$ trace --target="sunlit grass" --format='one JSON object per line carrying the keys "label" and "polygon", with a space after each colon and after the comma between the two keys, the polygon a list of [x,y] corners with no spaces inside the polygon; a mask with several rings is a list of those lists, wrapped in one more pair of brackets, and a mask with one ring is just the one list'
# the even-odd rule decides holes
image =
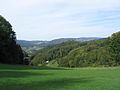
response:
{"label": "sunlit grass", "polygon": [[0,90],[120,90],[120,69],[119,67],[111,68],[106,68],[102,67],[92,68],[91,67],[87,68],[67,69],[59,68],[41,67],[22,66],[18,65],[2,65],[1,63],[0,68]]}

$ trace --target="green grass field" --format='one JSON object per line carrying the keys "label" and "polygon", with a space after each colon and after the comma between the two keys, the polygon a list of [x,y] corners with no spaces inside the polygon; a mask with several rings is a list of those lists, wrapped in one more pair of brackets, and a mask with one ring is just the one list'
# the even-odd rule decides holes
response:
{"label": "green grass field", "polygon": [[120,69],[119,67],[113,68],[90,68],[72,69],[55,68],[45,67],[32,67],[28,66],[10,65],[2,65],[1,63],[0,68],[0,90],[120,90]]}

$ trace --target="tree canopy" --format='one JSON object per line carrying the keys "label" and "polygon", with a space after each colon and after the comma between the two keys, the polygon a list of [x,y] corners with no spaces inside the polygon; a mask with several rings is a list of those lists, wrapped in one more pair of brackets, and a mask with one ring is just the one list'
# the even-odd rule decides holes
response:
{"label": "tree canopy", "polygon": [[113,34],[112,35],[109,39],[109,46],[110,48],[109,47],[111,58],[112,62],[113,60],[114,65],[120,65],[120,32],[117,32]]}
{"label": "tree canopy", "polygon": [[23,62],[23,54],[22,50],[20,46],[16,44],[16,37],[15,33],[12,29],[12,27],[10,23],[3,17],[0,15],[0,63],[16,64],[22,64]]}

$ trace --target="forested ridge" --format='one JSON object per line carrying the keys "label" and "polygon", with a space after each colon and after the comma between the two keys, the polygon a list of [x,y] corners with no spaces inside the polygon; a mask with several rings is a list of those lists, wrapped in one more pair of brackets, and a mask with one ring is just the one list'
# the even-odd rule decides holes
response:
{"label": "forested ridge", "polygon": [[53,64],[57,64],[57,66],[64,67],[83,67],[90,66],[94,67],[99,66],[116,66],[120,65],[120,32],[116,32],[118,33],[115,33],[110,37],[107,39],[96,40],[85,42],[79,42],[71,41],[65,42],[61,44],[53,46],[50,48],[44,48],[39,51],[37,55],[34,55],[34,57],[31,62],[31,64],[36,65],[49,65],[49,63],[55,65]]}
{"label": "forested ridge", "polygon": [[47,62],[45,61],[50,61],[55,59],[64,57],[65,56],[73,49],[80,46],[80,43],[75,41],[67,41],[69,42],[65,42],[61,44],[53,46],[48,47],[43,49],[39,51],[41,53],[38,53],[38,55],[34,57],[32,61],[30,62],[33,64],[38,64],[39,63],[44,64]]}
{"label": "forested ridge", "polygon": [[63,42],[72,41],[82,42],[94,40],[98,40],[102,38],[98,37],[81,37],[79,38],[61,38],[48,41],[43,41],[39,40],[33,41],[21,40],[17,40],[17,44],[19,44],[22,48],[24,50],[29,54],[31,54],[38,51],[42,48],[52,46],[63,43]]}

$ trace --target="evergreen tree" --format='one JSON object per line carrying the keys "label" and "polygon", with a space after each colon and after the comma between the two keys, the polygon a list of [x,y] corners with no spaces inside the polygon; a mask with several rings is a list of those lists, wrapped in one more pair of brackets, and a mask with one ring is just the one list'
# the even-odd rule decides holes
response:
{"label": "evergreen tree", "polygon": [[15,64],[23,64],[23,54],[22,50],[20,46],[16,44],[16,37],[15,33],[12,29],[12,27],[10,23],[5,19],[1,16],[0,17],[0,63]]}

